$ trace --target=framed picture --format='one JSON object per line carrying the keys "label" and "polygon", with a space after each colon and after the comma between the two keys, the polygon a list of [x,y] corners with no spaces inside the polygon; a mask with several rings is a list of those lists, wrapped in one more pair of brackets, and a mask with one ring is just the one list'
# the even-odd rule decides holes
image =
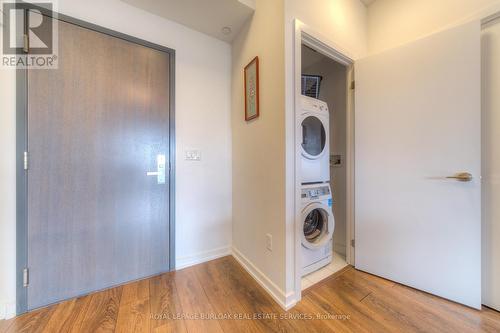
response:
{"label": "framed picture", "polygon": [[244,77],[245,99],[245,120],[248,121],[257,118],[259,115],[259,61],[257,56],[244,68]]}

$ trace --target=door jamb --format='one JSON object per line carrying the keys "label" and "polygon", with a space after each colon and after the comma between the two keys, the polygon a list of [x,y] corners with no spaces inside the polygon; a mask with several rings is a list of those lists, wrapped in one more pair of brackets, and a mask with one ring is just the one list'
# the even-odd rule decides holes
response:
{"label": "door jamb", "polygon": [[[28,311],[27,289],[23,283],[23,271],[28,265],[28,227],[27,204],[28,184],[27,173],[24,167],[24,151],[29,152],[28,145],[27,102],[28,98],[27,81],[28,69],[16,69],[16,76],[16,316]],[[32,8],[40,11],[44,15],[62,21],[146,47],[169,54],[169,142],[169,205],[169,271],[175,271],[175,166],[176,148],[175,121],[175,50],[167,47],[75,18],[55,12],[35,4],[29,4]]]}
{"label": "door jamb", "polygon": [[[301,45],[304,44],[324,55],[347,67],[347,116],[346,127],[347,131],[346,158],[347,179],[346,198],[347,219],[346,224],[346,260],[348,264],[354,265],[354,248],[351,242],[354,238],[355,221],[354,216],[354,124],[354,91],[351,87],[351,83],[354,79],[354,57],[344,49],[329,40],[297,19],[294,19],[294,55],[293,60],[294,76],[294,117],[296,118],[300,111],[301,81]],[[302,271],[301,258],[301,234],[302,230],[301,211],[301,188],[300,173],[301,154],[298,144],[301,140],[300,135],[300,125],[295,121],[294,129],[295,133],[294,137],[295,141],[295,215],[295,254],[294,258],[295,276],[295,293],[297,303],[301,298],[302,293],[301,286]]]}

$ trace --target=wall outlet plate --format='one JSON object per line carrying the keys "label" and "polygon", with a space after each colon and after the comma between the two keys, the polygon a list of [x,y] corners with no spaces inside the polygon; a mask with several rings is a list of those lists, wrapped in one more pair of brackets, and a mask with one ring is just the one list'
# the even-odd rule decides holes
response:
{"label": "wall outlet plate", "polygon": [[330,166],[333,167],[342,167],[343,165],[343,155],[339,153],[335,153],[330,155]]}
{"label": "wall outlet plate", "polygon": [[270,234],[266,234],[266,248],[270,251],[272,251],[272,235]]}

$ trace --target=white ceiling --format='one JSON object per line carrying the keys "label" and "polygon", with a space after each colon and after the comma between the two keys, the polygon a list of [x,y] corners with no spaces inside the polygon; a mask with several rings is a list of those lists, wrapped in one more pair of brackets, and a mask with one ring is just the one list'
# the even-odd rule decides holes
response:
{"label": "white ceiling", "polygon": [[[224,41],[231,42],[248,18],[251,17],[255,9],[255,0],[181,0],[121,0],[124,2],[154,14],[176,22],[203,33],[207,34]],[[223,26],[231,28],[231,33],[226,35],[222,31]]]}
{"label": "white ceiling", "polygon": [[364,6],[368,6],[377,0],[360,0],[366,5]]}

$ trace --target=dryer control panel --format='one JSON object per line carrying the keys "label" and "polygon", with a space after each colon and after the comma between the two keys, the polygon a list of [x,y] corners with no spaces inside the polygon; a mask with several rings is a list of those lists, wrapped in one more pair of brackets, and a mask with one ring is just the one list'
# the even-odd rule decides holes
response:
{"label": "dryer control panel", "polygon": [[316,112],[324,113],[328,114],[328,106],[326,102],[317,99],[302,95],[301,98],[301,106],[303,111]]}

